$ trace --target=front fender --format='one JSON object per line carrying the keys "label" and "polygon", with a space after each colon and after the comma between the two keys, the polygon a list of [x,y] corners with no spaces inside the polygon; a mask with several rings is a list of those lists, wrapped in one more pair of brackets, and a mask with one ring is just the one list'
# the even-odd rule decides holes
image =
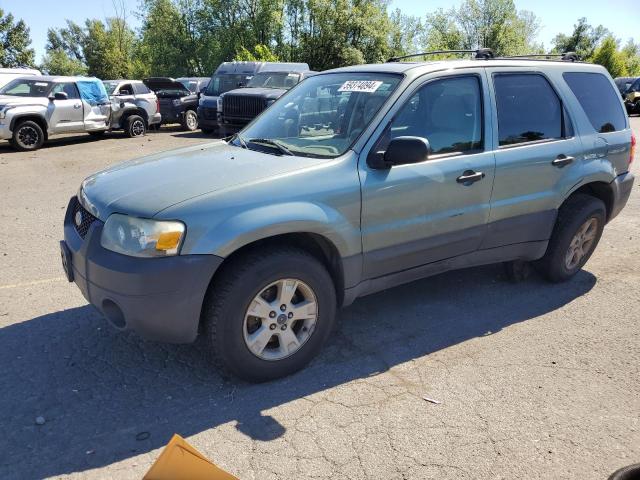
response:
{"label": "front fender", "polygon": [[196,241],[188,246],[189,254],[212,254],[225,258],[240,248],[258,240],[289,233],[313,233],[324,237],[334,245],[342,258],[348,257],[361,253],[361,244],[359,226],[351,222],[336,210],[325,205],[300,201],[261,206],[245,211],[224,219],[206,232],[191,232],[187,232],[187,242],[191,233],[197,237]]}
{"label": "front fender", "polygon": [[27,117],[37,117],[47,124],[47,108],[41,105],[35,104],[33,105],[20,105],[8,109],[6,113],[6,118],[9,122],[10,128],[13,131],[15,124],[20,118]]}

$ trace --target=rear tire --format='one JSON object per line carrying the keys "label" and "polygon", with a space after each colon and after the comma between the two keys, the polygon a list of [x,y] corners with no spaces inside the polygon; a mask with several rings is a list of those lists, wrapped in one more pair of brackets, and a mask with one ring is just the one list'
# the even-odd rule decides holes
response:
{"label": "rear tire", "polygon": [[[212,284],[203,309],[203,320],[206,334],[217,366],[240,378],[252,382],[264,382],[291,374],[303,368],[321,349],[333,329],[336,309],[336,293],[331,277],[322,263],[305,251],[295,248],[279,248],[274,250],[251,252],[227,264]],[[254,339],[257,335],[265,335],[257,347]]]}
{"label": "rear tire", "polygon": [[14,130],[11,144],[16,149],[20,151],[33,151],[38,149],[43,145],[45,138],[43,130],[36,122],[29,120],[25,120],[17,124]]}
{"label": "rear tire", "polygon": [[125,126],[124,130],[126,135],[130,138],[140,137],[145,135],[146,131],[146,123],[142,117],[138,115],[131,115],[126,119]]}
{"label": "rear tire", "polygon": [[184,114],[183,120],[181,124],[183,129],[189,131],[195,131],[198,127],[198,121],[196,112],[193,110],[187,110]]}
{"label": "rear tire", "polygon": [[606,219],[606,208],[602,201],[594,197],[583,194],[574,194],[561,207],[545,254],[537,264],[540,271],[552,282],[564,282],[573,277],[586,263],[595,249],[601,237]]}

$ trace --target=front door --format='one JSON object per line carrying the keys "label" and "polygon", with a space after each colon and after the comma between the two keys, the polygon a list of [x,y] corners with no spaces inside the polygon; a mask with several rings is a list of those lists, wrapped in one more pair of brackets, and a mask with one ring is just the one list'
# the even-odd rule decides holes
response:
{"label": "front door", "polygon": [[[488,222],[495,164],[491,141],[486,77],[482,69],[472,69],[468,73],[458,72],[444,75],[440,72],[419,80],[401,97],[387,117],[385,128],[369,149],[365,148],[359,164],[362,188],[362,237],[364,257],[364,278],[374,278],[477,250],[484,237]],[[400,136],[415,136],[428,139],[431,150],[429,158],[423,163],[395,166],[387,170],[374,170],[367,165],[366,156],[384,151],[390,140]]]}
{"label": "front door", "polygon": [[48,122],[51,133],[62,133],[84,131],[83,112],[83,104],[76,86],[73,82],[55,83],[50,93],[51,98],[57,93],[61,92],[67,94],[67,99],[63,100],[52,100],[49,105],[49,118]]}

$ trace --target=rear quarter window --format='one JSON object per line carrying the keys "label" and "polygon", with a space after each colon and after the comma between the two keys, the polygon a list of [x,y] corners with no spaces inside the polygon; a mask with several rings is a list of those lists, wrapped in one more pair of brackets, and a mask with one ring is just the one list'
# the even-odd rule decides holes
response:
{"label": "rear quarter window", "polygon": [[605,75],[598,73],[576,72],[564,72],[563,77],[577,99],[593,127],[598,133],[604,133],[622,130],[626,128],[626,116],[620,102],[620,97]]}
{"label": "rear quarter window", "polygon": [[137,94],[147,94],[151,93],[147,86],[141,83],[134,83],[133,86],[134,92]]}

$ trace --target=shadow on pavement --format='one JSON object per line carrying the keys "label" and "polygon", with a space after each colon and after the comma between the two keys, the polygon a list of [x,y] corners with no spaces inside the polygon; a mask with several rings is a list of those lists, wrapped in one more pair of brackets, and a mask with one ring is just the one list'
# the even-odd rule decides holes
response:
{"label": "shadow on pavement", "polygon": [[[184,346],[163,345],[141,341],[135,335],[115,332],[88,306],[52,313],[0,329],[0,453],[0,477],[25,479],[55,476],[104,466],[165,445],[174,432],[187,437],[228,422],[253,439],[267,442],[283,435],[286,428],[263,411],[344,383],[382,373],[394,366],[471,339],[481,337],[562,307],[591,290],[597,279],[584,270],[566,285],[550,285],[535,277],[521,284],[506,283],[499,265],[444,274],[364,298],[340,312],[339,326],[322,354],[308,368],[291,377],[259,386],[222,378],[209,363],[203,342]],[[43,415],[47,423],[37,427],[35,417]]]}

